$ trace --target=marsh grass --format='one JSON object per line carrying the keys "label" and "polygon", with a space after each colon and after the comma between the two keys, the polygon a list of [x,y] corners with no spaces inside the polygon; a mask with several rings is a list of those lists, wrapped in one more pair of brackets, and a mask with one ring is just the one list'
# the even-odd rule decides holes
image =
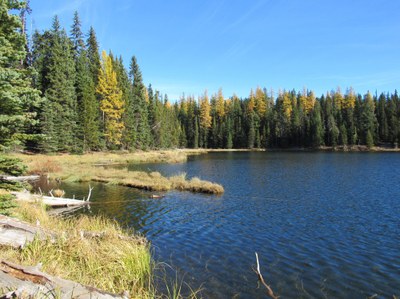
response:
{"label": "marsh grass", "polygon": [[[129,171],[125,169],[106,167],[105,166],[116,164],[139,163],[144,162],[181,162],[186,161],[189,151],[153,151],[152,152],[130,153],[97,153],[81,155],[66,155],[68,154],[50,156],[46,155],[37,155],[33,156],[23,155],[16,155],[28,165],[28,169],[30,173],[46,174],[51,178],[64,180],[68,182],[81,182],[94,181],[137,188],[154,191],[167,191],[172,189],[186,191],[215,194],[221,194],[225,191],[222,186],[218,184],[196,178],[189,180],[182,174],[170,177],[164,177],[158,172]],[[196,151],[197,155],[203,151]]]}
{"label": "marsh grass", "polygon": [[[116,222],[102,217],[96,217],[80,216],[76,218],[63,219],[49,216],[43,206],[39,204],[20,203],[14,211],[15,215],[20,219],[33,224],[40,223],[41,227],[55,235],[52,239],[43,240],[35,239],[21,250],[5,246],[0,246],[0,259],[8,260],[22,265],[31,266],[41,263],[43,272],[66,279],[72,280],[82,284],[92,286],[108,292],[117,293],[128,291],[131,298],[169,298],[173,299],[190,298],[201,298],[201,289],[193,289],[180,277],[168,277],[165,270],[163,275],[155,277],[156,268],[168,267],[169,272],[174,269],[164,263],[155,264],[151,256],[150,247],[146,239],[120,227]],[[162,285],[165,292],[161,293],[157,290],[155,281]],[[61,294],[45,294],[47,298],[61,298]],[[82,236],[82,232],[93,232],[96,236]],[[0,289],[0,295],[13,290]],[[37,298],[44,298],[40,293]]]}
{"label": "marsh grass", "polygon": [[[43,271],[52,275],[75,281],[85,285],[90,285],[109,292],[118,293],[128,290],[132,298],[152,298],[156,296],[152,286],[152,270],[154,266],[151,257],[149,245],[144,238],[122,229],[116,222],[108,220],[102,217],[95,217],[81,216],[77,218],[61,219],[48,216],[45,210],[41,206],[29,204],[20,204],[15,211],[19,218],[28,222],[35,223],[39,221],[42,228],[55,232],[55,237],[47,240],[36,239],[22,249],[1,248],[0,258],[7,259],[23,265],[35,265],[41,262]],[[82,236],[82,232],[102,232],[97,236]]]}

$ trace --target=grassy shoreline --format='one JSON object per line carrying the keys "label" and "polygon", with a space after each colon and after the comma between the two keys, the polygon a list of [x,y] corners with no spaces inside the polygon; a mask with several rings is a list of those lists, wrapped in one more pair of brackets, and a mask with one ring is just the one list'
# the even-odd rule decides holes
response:
{"label": "grassy shoreline", "polygon": [[17,207],[12,211],[15,217],[36,226],[40,223],[41,228],[52,233],[53,237],[43,240],[35,239],[23,248],[14,248],[0,245],[0,259],[10,261],[25,266],[32,266],[41,263],[43,272],[48,274],[77,282],[81,284],[91,286],[112,293],[120,293],[128,291],[132,298],[155,298],[156,294],[152,280],[154,266],[150,251],[150,246],[146,239],[122,228],[115,222],[98,216],[94,217],[82,216],[70,219],[63,219],[49,216],[43,206],[39,203],[35,204],[19,202]]}

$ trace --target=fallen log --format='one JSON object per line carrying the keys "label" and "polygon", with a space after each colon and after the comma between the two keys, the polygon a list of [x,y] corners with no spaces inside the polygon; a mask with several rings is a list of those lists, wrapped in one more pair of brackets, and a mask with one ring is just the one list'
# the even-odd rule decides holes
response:
{"label": "fallen log", "polygon": [[11,192],[11,194],[15,195],[17,200],[29,202],[42,202],[47,205],[53,207],[64,207],[73,206],[86,205],[90,203],[88,201],[73,199],[59,197],[43,196],[44,195],[31,194],[27,192]]}
{"label": "fallen log", "polygon": [[54,238],[54,234],[50,231],[46,231],[40,227],[36,227],[30,224],[11,217],[0,215],[0,245],[4,245],[9,246],[16,248],[24,247],[26,243],[33,241],[35,237],[41,239]]}
{"label": "fallen log", "polygon": [[39,180],[40,178],[40,176],[39,175],[21,176],[8,176],[0,175],[0,180],[15,181],[30,181]]}
{"label": "fallen log", "polygon": [[93,287],[83,285],[76,282],[49,275],[40,271],[40,265],[33,267],[19,265],[3,260],[0,263],[0,289],[12,290],[4,295],[0,294],[0,298],[38,298],[40,297],[51,298],[55,297],[68,299],[73,298],[85,299],[94,298],[106,299],[119,298],[123,299],[128,298],[128,294],[120,295],[114,294],[102,291]]}
{"label": "fallen log", "polygon": [[11,192],[11,194],[15,195],[17,200],[31,202],[42,202],[46,205],[50,206],[51,207],[61,207],[80,206],[87,205],[91,202],[89,202],[93,188],[89,186],[89,193],[87,199],[82,199],[82,200],[66,198],[61,197],[47,196],[35,194],[31,194],[28,192]]}

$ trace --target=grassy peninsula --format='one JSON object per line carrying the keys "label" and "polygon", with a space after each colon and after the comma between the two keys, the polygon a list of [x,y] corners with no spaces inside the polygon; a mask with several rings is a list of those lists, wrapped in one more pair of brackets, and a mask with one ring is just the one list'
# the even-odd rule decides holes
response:
{"label": "grassy peninsula", "polygon": [[221,185],[196,178],[187,179],[185,174],[179,174],[169,177],[162,176],[159,172],[128,171],[127,169],[115,168],[109,167],[113,165],[125,165],[133,163],[146,163],[161,162],[170,163],[185,162],[189,154],[201,154],[207,152],[204,150],[169,150],[165,151],[156,151],[127,153],[129,152],[112,153],[102,152],[79,155],[60,154],[54,155],[32,155],[14,154],[12,155],[22,160],[28,167],[28,173],[46,175],[50,178],[73,182],[83,182],[94,181],[125,186],[154,191],[164,191],[173,190],[188,191],[215,194],[221,194],[225,191]]}

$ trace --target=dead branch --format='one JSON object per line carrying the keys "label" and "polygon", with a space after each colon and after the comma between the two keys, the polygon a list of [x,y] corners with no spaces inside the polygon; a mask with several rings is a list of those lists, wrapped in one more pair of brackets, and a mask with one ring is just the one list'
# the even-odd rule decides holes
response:
{"label": "dead branch", "polygon": [[270,298],[274,299],[278,299],[279,297],[280,296],[276,296],[271,288],[265,281],[260,271],[260,266],[257,252],[255,252],[257,266],[256,269],[253,269],[257,275],[259,280],[266,289],[267,290],[267,294]]}
{"label": "dead branch", "polygon": [[94,187],[91,187],[89,183],[89,191],[88,196],[86,200],[88,202],[90,199],[92,191]]}

